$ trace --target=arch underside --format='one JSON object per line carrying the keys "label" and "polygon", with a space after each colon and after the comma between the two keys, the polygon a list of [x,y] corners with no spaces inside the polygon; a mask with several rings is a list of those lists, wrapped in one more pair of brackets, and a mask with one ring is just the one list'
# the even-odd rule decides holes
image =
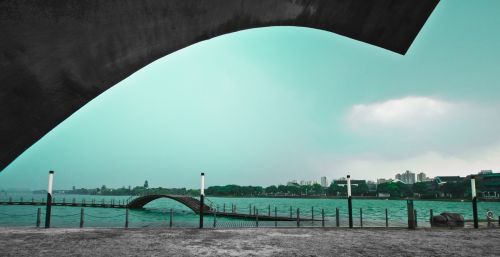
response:
{"label": "arch underside", "polygon": [[[127,203],[127,208],[134,209],[138,209],[155,200],[162,198],[166,198],[174,200],[186,206],[190,209],[197,214],[200,212],[200,201],[189,196],[166,195],[147,195],[136,198],[128,204]],[[203,206],[204,213],[211,213],[210,207],[206,205]]]}
{"label": "arch underside", "polygon": [[406,52],[439,0],[213,0],[209,1],[189,0],[21,0],[0,0],[0,170],[2,170],[30,146],[85,104],[134,72],[155,60],[192,44],[224,34],[246,29],[270,26],[298,26],[319,29],[336,33],[402,54]]}

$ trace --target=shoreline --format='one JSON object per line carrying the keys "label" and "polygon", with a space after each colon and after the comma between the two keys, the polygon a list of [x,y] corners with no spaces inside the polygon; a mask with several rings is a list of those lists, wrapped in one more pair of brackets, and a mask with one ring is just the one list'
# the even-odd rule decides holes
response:
{"label": "shoreline", "polygon": [[[471,202],[471,199],[467,198],[414,198],[410,197],[406,198],[396,197],[387,197],[365,196],[352,196],[352,200],[396,200],[400,201],[403,200],[426,201],[432,201],[455,202]],[[283,195],[275,196],[224,196],[210,195],[206,195],[206,197],[229,198],[265,198],[288,199],[326,199],[341,200],[345,200],[348,198],[345,196],[287,196]],[[115,197],[133,197],[130,195],[103,195],[81,194],[58,194],[58,198],[65,195],[72,196],[70,195],[79,196],[90,196],[94,197],[96,196]],[[478,201],[485,202],[500,202],[500,198],[497,199],[493,198],[478,198]],[[186,195],[195,198],[200,196],[197,195]],[[44,197],[45,195],[40,194],[41,197]]]}

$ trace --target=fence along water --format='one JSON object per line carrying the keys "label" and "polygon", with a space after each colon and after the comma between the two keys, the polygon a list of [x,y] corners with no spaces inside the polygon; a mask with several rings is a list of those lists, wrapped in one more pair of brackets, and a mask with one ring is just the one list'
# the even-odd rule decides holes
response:
{"label": "fence along water", "polygon": [[[187,215],[197,216],[185,210],[172,208],[159,209],[137,210],[89,207],[64,207],[56,205],[61,202],[65,202],[64,198],[60,199],[53,198],[53,205],[56,209],[52,208],[51,220],[58,227],[100,227],[112,220],[113,227],[119,227],[116,221],[121,219],[123,227],[149,226],[172,227],[194,227],[197,222],[182,220]],[[341,207],[326,209],[315,205],[308,208],[296,208],[289,206],[270,206],[274,213],[269,214],[270,205],[265,206],[252,205],[252,211],[256,214],[264,212],[264,216],[274,218],[281,214],[289,212],[290,207],[295,210],[292,218],[294,221],[263,220],[258,215],[251,219],[239,219],[219,217],[217,211],[203,217],[212,221],[211,228],[236,227],[348,227],[348,212],[340,212]],[[407,218],[408,222],[406,226],[400,219],[391,219],[391,212],[386,208],[376,214],[377,218],[382,215],[383,219],[370,219],[375,213],[369,209],[359,208],[353,211],[353,215],[359,215],[359,222],[353,222],[353,227],[390,227],[412,227],[411,221],[415,222],[415,227],[423,226],[430,227],[430,218],[433,213],[433,209],[421,212],[428,215],[417,215],[417,210],[414,206],[413,214]],[[39,227],[42,219],[46,218],[40,207],[24,212],[0,212],[0,221],[31,218],[31,226]],[[233,204],[232,213],[248,212],[248,207],[239,209],[237,204]],[[485,224],[488,220],[490,225],[500,225],[486,219],[477,221]],[[25,201],[22,199],[14,199],[10,197],[9,202]],[[104,203],[109,204],[119,202],[111,199]],[[469,226],[473,227],[473,220],[468,220]],[[103,210],[102,214],[97,214],[96,210]],[[19,206],[26,210],[30,206]],[[153,218],[149,217],[151,212],[154,212]],[[311,219],[306,222],[302,219]],[[321,216],[317,215],[319,209]]]}
{"label": "fence along water", "polygon": [[[264,207],[256,204],[248,204],[248,215],[244,210],[238,209],[240,205],[231,202],[230,216],[226,211],[226,202],[223,203],[223,211],[218,213],[219,205],[204,196],[203,190],[201,190],[200,200],[200,210],[203,211],[203,201],[205,200],[211,205],[207,215],[212,215],[213,221],[213,227],[236,226],[252,226],[248,221],[253,218],[255,221],[254,226],[293,226],[295,220],[295,226],[318,227],[320,223],[322,227],[341,227],[346,217],[340,211],[338,206],[333,209],[326,209],[322,206],[306,208],[280,205],[274,205],[274,216],[271,215],[271,203]],[[115,219],[125,216],[125,227],[129,226],[129,215],[144,221],[146,217],[139,212],[129,213],[129,210],[111,215],[98,215],[86,212],[85,207],[95,208],[99,207],[108,208],[126,208],[130,199],[110,199],[106,202],[103,198],[100,202],[93,199],[87,202],[83,198],[78,204],[74,197],[70,202],[63,196],[62,201],[58,201],[52,195],[52,183],[54,171],[50,171],[49,176],[47,202],[42,198],[40,202],[36,202],[33,197],[27,202],[22,196],[17,202],[11,197],[6,201],[0,201],[0,204],[5,205],[45,205],[45,227],[50,227],[51,217],[69,219],[74,216],[80,216],[80,228],[86,224],[86,218],[103,219]],[[360,226],[375,226],[380,227],[384,225],[378,220],[365,217],[381,216],[369,209],[364,213],[363,208],[359,208],[359,223],[355,224],[354,219],[353,201],[350,191],[350,176],[348,175],[348,181],[347,218],[349,227]],[[413,205],[413,200],[407,200],[407,220],[408,229],[418,226],[417,210]],[[35,215],[36,219],[35,225],[40,227],[40,221],[42,217],[41,208],[38,208],[36,213],[10,213],[0,212],[0,216],[9,217],[23,217]],[[471,182],[473,210],[473,225],[477,228],[479,222],[477,200],[475,196],[475,189],[474,178]],[[79,213],[51,214],[52,206],[61,207],[59,206],[81,207]],[[168,214],[168,226],[173,227],[179,224],[186,226],[187,222],[174,223],[175,209],[170,207],[170,211],[159,210]],[[391,226],[402,227],[401,217],[391,220]],[[385,207],[385,227],[389,227],[389,210]],[[433,209],[428,209],[429,216],[423,224],[424,226],[429,224],[433,214]],[[204,216],[202,212],[199,217],[201,229],[203,226]],[[321,220],[315,213],[315,208],[321,211]],[[204,177],[202,172],[201,188],[204,189]],[[488,224],[492,224],[492,218],[488,217]],[[243,220],[235,220],[235,218],[243,218]],[[278,220],[285,217],[287,220]],[[289,216],[285,213],[289,210]],[[218,217],[221,222],[217,222]]]}

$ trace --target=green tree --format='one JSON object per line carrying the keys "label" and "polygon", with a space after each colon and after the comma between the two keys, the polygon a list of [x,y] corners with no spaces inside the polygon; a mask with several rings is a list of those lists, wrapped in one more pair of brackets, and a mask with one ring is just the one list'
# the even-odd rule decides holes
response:
{"label": "green tree", "polygon": [[318,183],[314,184],[313,184],[311,188],[311,193],[315,195],[318,195],[323,194],[323,189],[320,184],[316,184]]}
{"label": "green tree", "polygon": [[401,196],[401,193],[400,188],[397,184],[402,182],[395,183],[393,182],[385,182],[387,183],[382,183],[378,185],[377,189],[377,193],[387,193],[389,194],[393,197],[397,197]]}
{"label": "green tree", "polygon": [[424,195],[429,193],[429,190],[426,184],[427,183],[422,182],[418,182],[414,184],[413,184],[412,188],[413,192],[417,193],[421,195]]}
{"label": "green tree", "polygon": [[466,189],[466,185],[465,181],[463,182],[450,182],[446,183],[441,187],[441,191],[450,196],[454,198],[463,197],[465,197],[464,196]]}
{"label": "green tree", "polygon": [[288,193],[287,186],[283,185],[279,185],[277,189],[279,193],[283,194],[287,194]]}
{"label": "green tree", "polygon": [[356,186],[352,186],[352,194],[355,196],[362,196],[368,193],[368,186],[365,181],[364,183],[360,183]]}
{"label": "green tree", "polygon": [[347,195],[347,191],[346,187],[340,186],[332,182],[329,187],[328,186],[327,193],[330,195],[336,196],[339,195]]}
{"label": "green tree", "polygon": [[270,194],[276,194],[278,191],[278,187],[274,186],[276,185],[272,185],[265,188],[265,193]]}

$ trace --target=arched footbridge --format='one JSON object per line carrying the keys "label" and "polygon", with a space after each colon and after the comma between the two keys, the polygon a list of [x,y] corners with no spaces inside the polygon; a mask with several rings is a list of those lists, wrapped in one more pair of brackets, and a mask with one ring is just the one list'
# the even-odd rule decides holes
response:
{"label": "arched footbridge", "polygon": [[[183,204],[193,211],[197,214],[201,213],[200,212],[200,201],[197,199],[190,196],[180,195],[154,194],[137,197],[130,201],[126,206],[126,208],[133,209],[137,209],[141,208],[150,202],[162,198],[166,198],[174,200]],[[212,208],[204,203],[203,208],[203,214],[206,215],[215,215],[219,216],[237,218],[248,218],[254,219],[258,217],[259,220],[286,221],[296,221],[298,217],[273,216],[269,214],[267,215],[261,215],[254,213],[238,213],[235,211],[228,212],[224,211],[217,211],[217,209]],[[301,221],[311,221],[314,219],[306,218],[300,218]]]}
{"label": "arched footbridge", "polygon": [[[149,195],[133,196],[127,200],[122,200],[116,201],[112,199],[106,201],[103,199],[100,201],[93,200],[89,201],[82,200],[77,202],[77,201],[63,198],[58,201],[54,198],[52,198],[52,206],[84,207],[101,208],[119,208],[138,209],[142,208],[148,203],[161,198],[166,198],[174,200],[186,206],[196,214],[200,214],[200,201],[194,197],[183,195],[153,194],[147,194]],[[224,207],[221,212],[220,209],[211,207],[215,205],[209,199],[205,198],[206,201],[210,203],[211,206],[204,204],[203,210],[203,215],[214,215],[224,217],[247,219],[256,219],[266,221],[320,221],[319,219],[303,218],[292,217],[292,213],[290,216],[278,216],[275,212],[272,216],[270,208],[267,214],[259,214],[258,210],[252,213],[250,209],[248,213],[238,213],[236,208],[233,208],[227,212]],[[16,200],[10,197],[7,201],[0,201],[0,205],[19,205],[44,206],[47,204],[42,197],[42,201],[35,201],[34,197],[30,200],[21,198]]]}
{"label": "arched footbridge", "polygon": [[[161,198],[168,198],[176,201],[186,206],[197,214],[201,213],[200,212],[200,201],[190,196],[180,195],[155,194],[153,195],[147,195],[138,197],[129,202],[126,207],[130,209],[137,209],[141,208],[148,203]],[[205,213],[210,214],[212,213],[212,209],[204,203],[203,209]]]}

